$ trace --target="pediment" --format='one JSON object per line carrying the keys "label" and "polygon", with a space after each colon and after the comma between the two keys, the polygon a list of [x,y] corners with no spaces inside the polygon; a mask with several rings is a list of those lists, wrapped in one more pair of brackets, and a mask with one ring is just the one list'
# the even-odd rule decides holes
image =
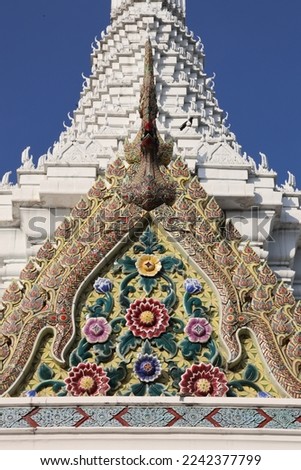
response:
{"label": "pediment", "polygon": [[[167,171],[178,185],[178,197],[170,207],[164,204],[149,212],[126,202],[117,194],[128,169],[122,160],[118,159],[108,167],[107,181],[99,179],[73,210],[71,216],[57,230],[53,242],[47,242],[35,258],[31,260],[21,274],[20,280],[12,283],[3,297],[4,313],[1,328],[1,394],[14,396],[22,394],[59,395],[80,393],[75,384],[68,386],[70,374],[101,369],[108,379],[103,381],[103,393],[127,395],[180,395],[190,375],[202,368],[206,380],[216,374],[220,384],[220,392],[232,396],[251,396],[262,395],[301,397],[300,378],[300,304],[296,304],[292,294],[283,284],[278,284],[275,276],[248,245],[241,250],[239,234],[225,220],[224,215],[214,199],[208,196],[196,178],[192,177],[181,159],[175,160]],[[156,370],[148,383],[139,367],[144,356]],[[185,393],[193,393],[191,386],[186,384]],[[158,322],[151,324],[157,314]],[[105,326],[102,338],[99,331]],[[198,386],[207,386],[202,380]]]}
{"label": "pediment", "polygon": [[222,142],[213,144],[206,143],[200,148],[198,153],[200,162],[214,164],[222,166],[236,165],[240,166],[244,165],[248,165],[248,162],[236,151],[226,142]]}

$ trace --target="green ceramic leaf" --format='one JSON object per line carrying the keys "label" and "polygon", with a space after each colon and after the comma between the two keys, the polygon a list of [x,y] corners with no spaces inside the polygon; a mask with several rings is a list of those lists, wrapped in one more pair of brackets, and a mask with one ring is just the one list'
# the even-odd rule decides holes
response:
{"label": "green ceramic leaf", "polygon": [[66,384],[59,381],[55,381],[53,386],[52,388],[55,393],[57,393],[61,391],[62,389]]}
{"label": "green ceramic leaf", "polygon": [[87,359],[91,358],[92,356],[92,355],[89,351],[93,345],[87,342],[87,341],[84,337],[80,342],[78,346],[77,351],[78,356],[82,359],[82,363],[83,362]]}
{"label": "green ceramic leaf", "polygon": [[165,273],[161,276],[169,283],[166,285],[162,285],[161,289],[162,289],[163,292],[167,292],[168,293],[167,297],[163,300],[163,303],[169,311],[173,308],[177,301],[176,290],[175,284]]}
{"label": "green ceramic leaf", "polygon": [[243,380],[237,380],[229,382],[228,385],[230,389],[234,388],[238,390],[239,391],[243,391],[245,386],[246,387],[252,388],[258,392],[262,391],[261,390],[260,387],[253,382],[247,380],[241,379]]}
{"label": "green ceramic leaf", "polygon": [[136,396],[144,396],[146,394],[147,386],[145,383],[138,383],[140,384],[135,384],[131,386],[131,394],[135,395]]}
{"label": "green ceramic leaf", "polygon": [[126,322],[126,321],[124,317],[118,317],[110,322],[111,328],[112,326],[112,331],[117,334],[121,332],[122,326],[124,326]]}
{"label": "green ceramic leaf", "polygon": [[192,297],[187,291],[184,295],[183,304],[184,302],[184,307],[186,312],[189,316],[198,317],[203,317],[208,313],[207,309],[203,306],[201,299],[197,297]]}
{"label": "green ceramic leaf", "polygon": [[172,328],[174,333],[179,334],[177,333],[182,333],[184,332],[185,324],[183,321],[177,318],[173,317],[171,317],[170,321],[170,325]]}
{"label": "green ceramic leaf", "polygon": [[257,381],[259,377],[259,373],[257,367],[249,363],[244,372],[244,379],[248,381],[255,382]]}
{"label": "green ceramic leaf", "polygon": [[110,340],[106,341],[108,342],[103,343],[99,343],[94,345],[93,348],[95,352],[96,356],[95,360],[98,365],[102,362],[106,362],[107,361],[111,358],[113,353],[115,349],[114,343]]}
{"label": "green ceramic leaf", "polygon": [[149,355],[153,353],[153,350],[149,341],[147,340],[146,340],[143,345],[142,349],[142,353],[145,354],[149,354]]}
{"label": "green ceramic leaf", "polygon": [[167,351],[171,356],[172,357],[176,355],[178,348],[176,343],[173,338],[174,338],[172,333],[165,333],[160,336],[161,337],[155,338],[152,341],[159,349]]}
{"label": "green ceramic leaf", "polygon": [[141,344],[141,338],[135,337],[131,331],[127,331],[120,339],[120,343],[118,348],[119,354],[123,357],[125,357],[128,352],[137,348],[137,346]]}
{"label": "green ceramic leaf", "polygon": [[166,251],[164,246],[162,244],[158,244],[158,239],[154,232],[153,232],[149,226],[148,226],[139,239],[140,243],[141,244],[138,243],[134,245],[134,253],[137,254],[143,252],[146,254],[153,254],[154,252],[163,253]]}
{"label": "green ceramic leaf", "polygon": [[198,361],[202,350],[202,345],[199,343],[191,343],[187,337],[181,341],[179,345],[181,349],[183,357],[188,360],[194,361]]}
{"label": "green ceramic leaf", "polygon": [[101,297],[97,299],[97,301],[91,306],[86,306],[87,309],[89,313],[88,317],[92,318],[101,317],[107,318],[111,310],[107,310],[106,305],[107,307],[107,303],[105,299],[106,298]]}
{"label": "green ceramic leaf", "polygon": [[185,268],[183,262],[179,259],[175,257],[170,256],[166,256],[161,259],[162,268],[164,271],[173,273],[174,272],[178,272],[182,274]]}
{"label": "green ceramic leaf", "polygon": [[147,277],[141,276],[140,281],[140,285],[143,289],[146,294],[146,295],[150,295],[157,284],[157,281],[155,277]]}
{"label": "green ceramic leaf", "polygon": [[148,395],[151,396],[162,396],[166,394],[166,387],[162,384],[158,383],[154,383],[148,386]]}
{"label": "green ceramic leaf", "polygon": [[236,380],[238,381],[233,381],[228,384],[228,385],[230,389],[234,388],[238,390],[238,391],[242,391],[244,390],[244,386],[242,385],[244,385],[242,381]]}
{"label": "green ceramic leaf", "polygon": [[229,389],[226,395],[228,397],[237,397],[237,394],[231,389]]}
{"label": "green ceramic leaf", "polygon": [[125,312],[129,307],[131,303],[130,298],[129,300],[128,295],[131,293],[135,293],[136,291],[135,287],[129,285],[129,281],[130,282],[139,274],[136,272],[133,273],[128,275],[122,282],[120,286],[120,291],[119,302],[123,312]]}
{"label": "green ceramic leaf", "polygon": [[126,364],[122,361],[117,368],[112,368],[112,367],[106,370],[107,374],[110,379],[109,383],[112,391],[114,391],[118,389],[121,385],[123,380],[126,378],[127,374]]}
{"label": "green ceramic leaf", "polygon": [[223,359],[220,353],[217,353],[213,360],[212,359],[212,364],[213,366],[221,368],[223,365]]}
{"label": "green ceramic leaf", "polygon": [[206,344],[206,347],[210,350],[203,355],[211,362],[213,366],[221,368],[223,364],[223,358],[219,352],[216,345],[215,341],[211,338],[210,339]]}
{"label": "green ceramic leaf", "polygon": [[169,368],[169,373],[173,380],[172,386],[178,390],[179,390],[179,383],[181,379],[181,376],[184,374],[185,370],[186,369],[179,368],[176,363],[172,362],[170,362],[169,365],[168,370]]}
{"label": "green ceramic leaf", "polygon": [[136,260],[127,255],[122,258],[116,261],[114,265],[114,271],[117,272],[121,269],[124,274],[127,274],[132,273],[136,271],[136,265],[135,267]]}
{"label": "green ceramic leaf", "polygon": [[83,362],[82,361],[81,357],[77,354],[77,350],[75,350],[70,354],[69,361],[71,367],[76,367],[79,363]]}
{"label": "green ceramic leaf", "polygon": [[48,388],[53,388],[53,386],[57,383],[61,383],[62,385],[60,386],[64,387],[65,385],[65,383],[64,382],[60,382],[53,380],[45,380],[41,382],[35,387],[36,394]]}
{"label": "green ceramic leaf", "polygon": [[52,369],[47,365],[43,363],[39,366],[37,373],[38,373],[39,380],[42,381],[50,380],[54,377],[54,373]]}

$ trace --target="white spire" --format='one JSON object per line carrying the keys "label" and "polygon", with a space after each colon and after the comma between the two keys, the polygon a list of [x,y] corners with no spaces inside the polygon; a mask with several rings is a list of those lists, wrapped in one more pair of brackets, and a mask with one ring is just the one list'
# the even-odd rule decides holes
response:
{"label": "white spire", "polygon": [[124,5],[137,2],[142,3],[143,1],[146,3],[153,3],[151,2],[157,3],[161,8],[163,4],[169,4],[176,7],[177,8],[182,12],[184,17],[185,17],[186,11],[186,0],[132,0],[132,3],[127,0],[111,0],[111,15],[114,10],[115,10]]}

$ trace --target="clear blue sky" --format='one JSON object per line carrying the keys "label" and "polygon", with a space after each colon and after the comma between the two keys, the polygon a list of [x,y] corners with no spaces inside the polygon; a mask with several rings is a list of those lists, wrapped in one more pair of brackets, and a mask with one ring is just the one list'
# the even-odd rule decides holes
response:
{"label": "clear blue sky", "polygon": [[[208,73],[216,72],[216,92],[221,107],[229,113],[229,121],[245,151],[259,161],[258,152],[262,151],[267,154],[270,164],[279,174],[278,182],[283,183],[288,169],[297,176],[297,184],[301,188],[300,150],[301,70],[301,0],[187,0],[187,23],[196,35],[200,35],[205,45],[206,59],[205,67]],[[19,168],[21,151],[30,144],[35,161],[50,147],[63,129],[62,122],[67,120],[67,113],[76,109],[82,82],[81,73],[89,75],[91,42],[109,22],[110,0],[2,0],[0,7],[0,153],[0,179],[5,171]]]}

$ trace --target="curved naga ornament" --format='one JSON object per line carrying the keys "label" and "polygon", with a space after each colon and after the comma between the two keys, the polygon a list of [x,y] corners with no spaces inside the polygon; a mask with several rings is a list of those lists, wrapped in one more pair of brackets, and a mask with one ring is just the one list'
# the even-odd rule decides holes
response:
{"label": "curved naga ornament", "polygon": [[[99,179],[71,212],[71,216],[57,229],[53,242],[47,241],[34,259],[30,260],[22,272],[19,281],[13,281],[2,297],[3,307],[0,318],[0,395],[13,394],[28,371],[44,337],[53,335],[52,356],[61,367],[66,367],[67,360],[73,357],[67,389],[78,393],[81,386],[87,394],[104,393],[118,383],[124,375],[122,367],[116,372],[117,376],[108,383],[110,372],[97,365],[77,362],[76,355],[67,355],[75,336],[76,314],[72,309],[75,296],[81,285],[94,270],[107,263],[106,255],[128,234],[138,227],[140,231],[150,222],[163,228],[188,259],[205,274],[218,294],[220,303],[219,339],[227,353],[227,370],[237,365],[242,355],[241,334],[249,334],[256,339],[273,381],[280,391],[280,395],[301,398],[301,308],[285,285],[277,283],[276,277],[267,265],[261,261],[249,245],[241,247],[239,235],[231,223],[226,222],[223,212],[214,199],[208,196],[196,178],[192,176],[183,161],[179,157],[167,168],[172,152],[172,144],[163,142],[156,129],[157,108],[152,65],[151,45],[149,41],[146,46],[145,76],[141,95],[140,110],[142,126],[134,142],[125,144],[126,162],[118,158],[108,166],[105,180]],[[145,385],[135,388],[137,393],[147,389],[149,382],[153,381],[152,393],[159,396],[165,388],[155,381],[161,377],[161,366],[152,348],[170,337],[169,326],[170,314],[165,311],[177,304],[172,299],[171,286],[166,302],[137,299],[128,310],[125,318],[133,343],[153,340],[152,347],[146,342],[136,363],[134,373]],[[181,380],[176,367],[171,371],[182,392],[194,389],[197,396],[204,396],[210,389],[229,394],[236,383],[226,385],[226,376],[218,369],[219,363],[190,365]],[[170,260],[158,260],[151,250],[154,239],[150,238],[150,245],[128,275],[129,280],[138,272],[149,295],[158,278],[171,269]],[[181,343],[186,359],[193,357],[196,363],[199,345],[211,334],[211,325],[197,314],[189,322],[185,330],[195,343],[193,353],[188,339]],[[110,326],[93,314],[84,331],[91,344],[96,336],[107,339],[110,331],[118,331],[118,325]],[[176,352],[166,340],[164,345],[174,356]],[[187,309],[192,311],[192,301],[187,298]],[[128,348],[129,333],[125,338],[123,348]],[[115,345],[110,344],[106,353],[110,355]],[[52,376],[44,366],[43,377]],[[245,376],[255,377],[250,367]],[[130,292],[123,289],[122,302]],[[186,289],[193,290],[198,286],[189,284]],[[174,316],[174,329],[180,329]],[[88,357],[87,351],[81,351],[82,357]],[[212,350],[209,356],[218,359]],[[119,354],[125,351],[119,346]],[[158,323],[153,324],[155,315]]]}

